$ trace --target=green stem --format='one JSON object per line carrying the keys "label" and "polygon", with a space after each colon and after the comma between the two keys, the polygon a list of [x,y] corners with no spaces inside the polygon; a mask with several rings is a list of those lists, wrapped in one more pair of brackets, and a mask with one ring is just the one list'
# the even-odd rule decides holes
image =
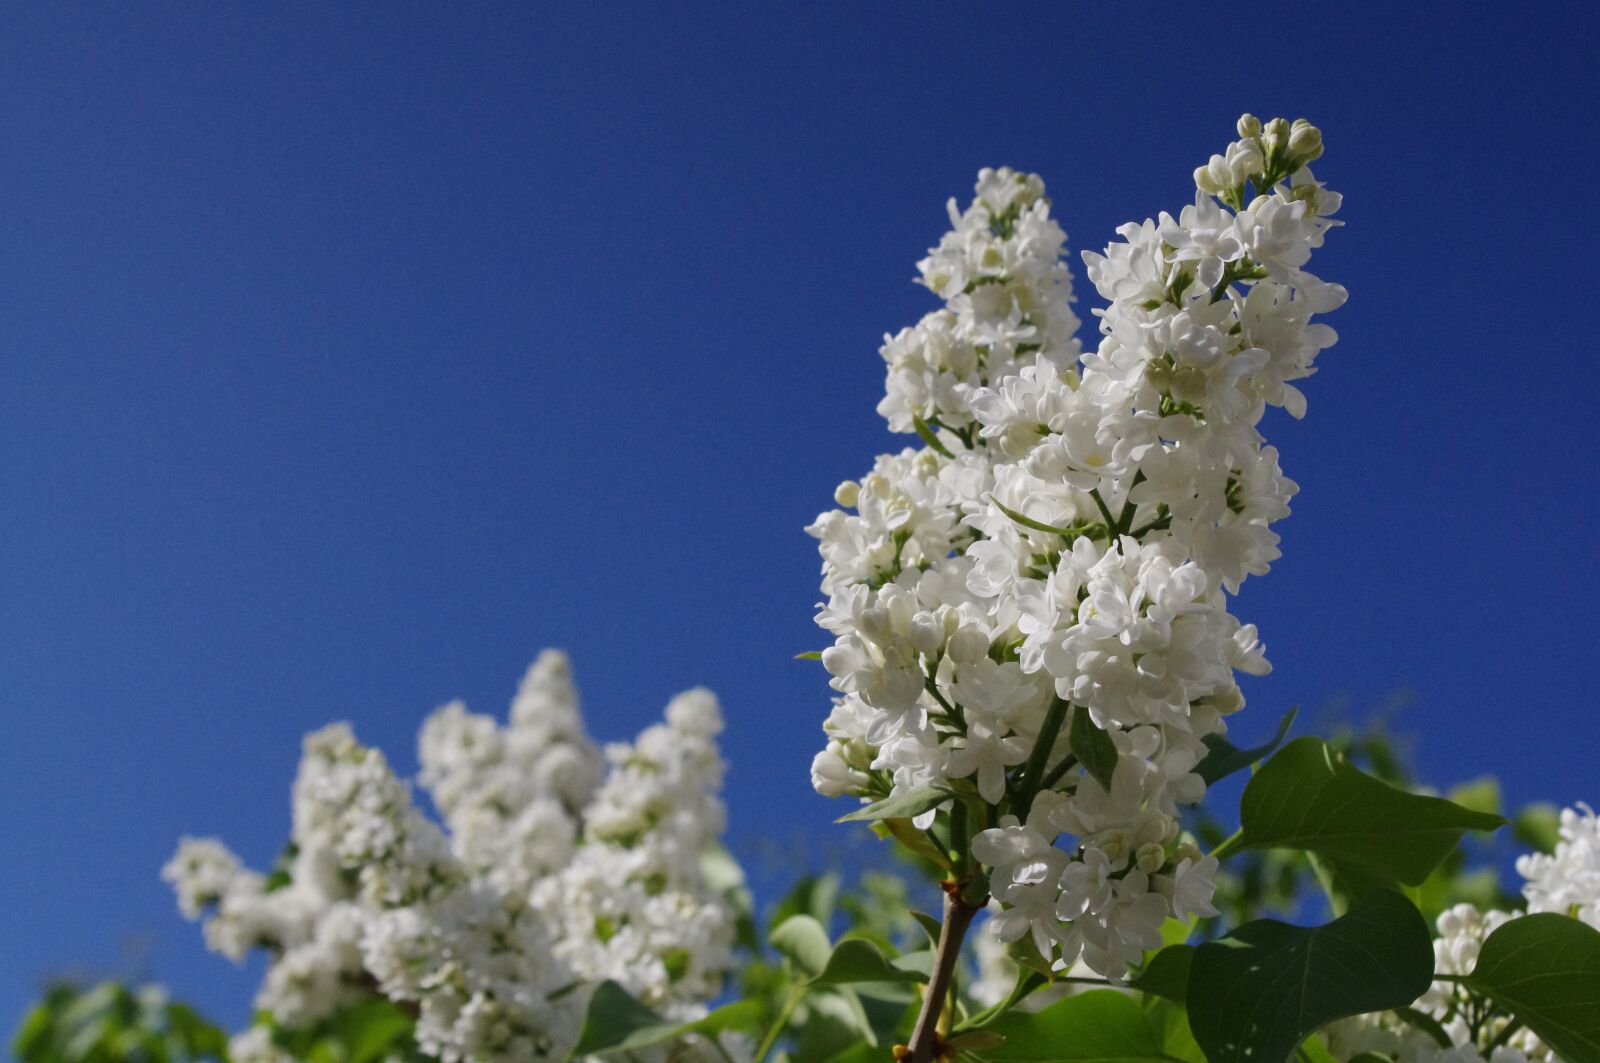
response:
{"label": "green stem", "polygon": [[1118,524],[1097,488],[1090,491],[1091,497],[1097,506],[1103,518],[1107,530],[1108,542],[1108,548],[1116,543]]}
{"label": "green stem", "polygon": [[961,734],[965,735],[967,730],[963,713],[958,706],[953,705],[941,694],[933,678],[925,677],[925,688],[935,699],[942,708],[951,722]]}
{"label": "green stem", "polygon": [[1208,854],[1219,860],[1224,859],[1242,846],[1244,834],[1242,827],[1222,842]]}
{"label": "green stem", "polygon": [[1129,488],[1129,496],[1125,501],[1122,511],[1118,518],[1116,534],[1120,535],[1129,533],[1137,510],[1137,505],[1131,497],[1133,490],[1147,479],[1141,470],[1137,470]]}
{"label": "green stem", "polygon": [[785,1028],[795,1009],[806,993],[806,988],[802,986],[793,989],[774,1022],[767,1032],[754,1056],[755,1060],[764,1060],[771,1051]]}
{"label": "green stem", "polygon": [[1024,769],[1022,790],[1015,803],[1019,819],[1025,821],[1035,797],[1040,790],[1044,771],[1049,756],[1070,707],[1069,703],[1059,697],[1055,697],[1048,711],[1036,743]]}
{"label": "green stem", "polygon": [[1501,1030],[1486,1048],[1486,1054],[1492,1054],[1495,1049],[1503,1046],[1522,1028],[1523,1024],[1520,1019],[1511,1019]]}
{"label": "green stem", "polygon": [[1069,754],[1047,774],[1040,786],[1040,791],[1053,789],[1056,784],[1074,767],[1078,765],[1079,761],[1075,755]]}
{"label": "green stem", "polygon": [[1038,972],[1022,968],[1012,991],[1006,999],[970,1018],[959,1026],[955,1032],[981,1028],[1002,1016],[1038,989],[1047,984],[1046,978]]}

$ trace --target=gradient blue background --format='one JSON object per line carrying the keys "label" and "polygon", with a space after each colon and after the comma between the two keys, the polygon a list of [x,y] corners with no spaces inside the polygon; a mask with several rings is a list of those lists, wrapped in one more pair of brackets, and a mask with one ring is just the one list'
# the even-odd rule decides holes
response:
{"label": "gradient blue background", "polygon": [[837,842],[806,774],[827,700],[821,669],[789,658],[822,642],[810,621],[818,564],[803,525],[890,440],[873,411],[882,376],[878,339],[936,305],[909,278],[979,166],[1007,163],[1044,173],[1075,249],[1103,246],[1117,224],[1186,202],[1192,168],[1229,140],[1239,111],[1313,117],[1330,147],[1317,173],[1346,194],[1346,211],[1316,270],[1351,289],[1303,422],[1267,425],[1302,493],[1272,577],[1249,584],[1237,612],[1261,625],[1278,670],[1252,686],[1243,737],[1263,735],[1286,705],[1373,707],[1408,689],[1420,763],[1440,783],[1496,771],[1514,800],[1600,801],[1592,677],[1596,602],[1594,74],[1600,47],[1593,4],[1236,8],[1067,4],[975,6],[803,5],[508,7],[441,5],[33,5],[8,8],[0,37],[0,1025],[8,1029],[42,974],[72,968],[151,973],[230,1023],[243,1019],[255,975],[206,954],[156,874],[180,833],[217,834],[263,865],[283,839],[300,734],[341,717],[407,767],[422,714],[452,696],[499,713],[538,647],[569,647],[596,734],[621,739],[652,720],[672,691],[704,682],[726,702],[731,838],[748,855],[765,839]]}

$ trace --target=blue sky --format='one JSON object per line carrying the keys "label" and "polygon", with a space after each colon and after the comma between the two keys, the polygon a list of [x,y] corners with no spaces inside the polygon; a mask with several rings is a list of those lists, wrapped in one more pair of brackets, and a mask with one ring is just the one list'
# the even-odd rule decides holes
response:
{"label": "blue sky", "polygon": [[180,833],[219,834],[260,865],[287,831],[287,792],[302,732],[341,717],[408,767],[419,719],[448,698],[501,712],[525,664],[546,644],[570,649],[596,735],[622,739],[651,721],[672,692],[705,683],[726,703],[731,836],[746,853],[764,839],[838,839],[837,806],[811,794],[806,771],[827,705],[822,671],[789,658],[822,642],[810,621],[818,561],[801,529],[889,440],[873,410],[882,379],[878,340],[935,305],[909,278],[979,166],[1009,164],[1043,173],[1075,250],[1103,246],[1117,224],[1185,203],[1192,169],[1227,142],[1239,111],[1311,117],[1329,144],[1317,174],[1346,195],[1343,219],[1316,268],[1351,289],[1302,422],[1267,426],[1301,492],[1273,575],[1250,584],[1236,611],[1261,625],[1277,671],[1251,683],[1243,737],[1263,735],[1289,704],[1364,712],[1407,690],[1420,764],[1440,783],[1498,772],[1513,800],[1600,801],[1592,688],[1600,506],[1593,485],[1594,69],[1600,26],[1592,4],[1403,6],[1221,14],[1213,5],[1005,5],[809,5],[296,5],[36,5],[11,9],[0,42],[0,771],[0,1025],[9,1028],[41,974],[75,968],[121,971],[131,941],[143,968],[230,1022],[246,1014],[253,975],[206,954],[156,875]]}

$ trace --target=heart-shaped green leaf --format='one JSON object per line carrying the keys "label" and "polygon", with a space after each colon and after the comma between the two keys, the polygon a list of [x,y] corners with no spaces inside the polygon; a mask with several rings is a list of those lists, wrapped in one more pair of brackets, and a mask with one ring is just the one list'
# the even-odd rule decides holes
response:
{"label": "heart-shaped green leaf", "polygon": [[1310,1033],[1337,1018],[1407,1006],[1430,987],[1435,962],[1428,927],[1417,909],[1399,893],[1383,888],[1358,901],[1346,915],[1322,927],[1305,928],[1263,919],[1236,928],[1227,938],[1197,946],[1192,958],[1185,993],[1192,1033],[1210,1059],[1282,1063]]}
{"label": "heart-shaped green leaf", "polygon": [[1483,943],[1475,968],[1465,983],[1512,1013],[1565,1060],[1575,1063],[1592,1063],[1600,1059],[1600,932],[1576,919],[1550,912],[1516,917],[1493,931]]}
{"label": "heart-shaped green leaf", "polygon": [[1406,793],[1366,774],[1319,738],[1303,737],[1290,743],[1269,760],[1248,783],[1242,799],[1240,847],[1304,849],[1361,871],[1366,880],[1420,885],[1468,830],[1493,830],[1506,823],[1502,817],[1465,809],[1442,799]]}
{"label": "heart-shaped green leaf", "polygon": [[983,1029],[1005,1037],[999,1045],[981,1050],[982,1059],[993,1061],[1060,1061],[1064,1063],[1168,1063],[1175,1058],[1165,1051],[1162,1038],[1134,997],[1114,990],[1096,990],[1068,997],[1035,1013],[1011,1011]]}

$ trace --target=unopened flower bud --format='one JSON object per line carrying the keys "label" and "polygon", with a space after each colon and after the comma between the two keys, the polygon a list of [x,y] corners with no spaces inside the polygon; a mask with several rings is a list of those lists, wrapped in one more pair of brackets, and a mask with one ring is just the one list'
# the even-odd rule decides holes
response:
{"label": "unopened flower bud", "polygon": [[1221,155],[1212,155],[1207,164],[1210,181],[1214,183],[1219,190],[1225,190],[1233,186],[1231,169],[1225,156]]}
{"label": "unopened flower bud", "polygon": [[881,605],[875,605],[861,611],[857,624],[858,631],[866,638],[882,647],[894,639],[895,634],[889,610]]}
{"label": "unopened flower bud", "polygon": [[947,650],[948,656],[959,664],[971,664],[980,661],[988,654],[990,643],[986,634],[977,625],[969,624],[961,627],[950,637]]}
{"label": "unopened flower bud", "polygon": [[1222,190],[1213,177],[1209,166],[1203,165],[1196,168],[1193,175],[1195,184],[1198,190],[1208,195],[1218,195]]}
{"label": "unopened flower bud", "polygon": [[1289,153],[1301,164],[1313,161],[1321,156],[1323,149],[1322,136],[1319,129],[1303,119],[1298,119],[1293,123],[1288,140]]}
{"label": "unopened flower bud", "polygon": [[853,770],[835,748],[838,743],[832,743],[814,757],[811,768],[813,788],[820,794],[827,797],[836,797],[858,793],[868,780],[863,773]]}
{"label": "unopened flower bud", "polygon": [[942,629],[944,637],[947,641],[960,626],[960,615],[954,608],[948,605],[942,605],[934,612]]}
{"label": "unopened flower bud", "polygon": [[1121,829],[1110,829],[1093,835],[1085,840],[1086,846],[1098,849],[1104,853],[1113,869],[1120,870],[1127,864],[1132,846],[1132,838],[1129,831]]}
{"label": "unopened flower bud", "polygon": [[1278,156],[1289,141],[1290,125],[1284,118],[1274,118],[1264,126],[1261,136],[1262,144],[1269,156]]}
{"label": "unopened flower bud", "polygon": [[1232,186],[1242,185],[1245,180],[1262,171],[1265,164],[1259,147],[1255,141],[1234,142],[1227,150],[1226,159]]}
{"label": "unopened flower bud", "polygon": [[860,484],[852,480],[846,480],[837,486],[834,493],[834,499],[837,505],[846,508],[854,508],[859,501],[860,489]]}
{"label": "unopened flower bud", "polygon": [[1185,860],[1198,861],[1202,854],[1193,841],[1186,838],[1175,847],[1170,859],[1175,866]]}
{"label": "unopened flower bud", "polygon": [[1212,693],[1196,702],[1210,708],[1220,715],[1228,715],[1238,711],[1243,708],[1245,701],[1241,690],[1236,685]]}
{"label": "unopened flower bud", "polygon": [[1237,133],[1242,138],[1254,138],[1260,134],[1262,127],[1260,120],[1250,113],[1242,114],[1236,124]]}
{"label": "unopened flower bud", "polygon": [[937,653],[943,646],[945,637],[943,627],[935,613],[924,612],[916,615],[911,621],[909,633],[910,641],[918,652],[931,656]]}
{"label": "unopened flower bud", "polygon": [[1146,843],[1138,848],[1135,857],[1135,865],[1138,870],[1151,874],[1159,871],[1166,861],[1166,855],[1164,847],[1156,843]]}

